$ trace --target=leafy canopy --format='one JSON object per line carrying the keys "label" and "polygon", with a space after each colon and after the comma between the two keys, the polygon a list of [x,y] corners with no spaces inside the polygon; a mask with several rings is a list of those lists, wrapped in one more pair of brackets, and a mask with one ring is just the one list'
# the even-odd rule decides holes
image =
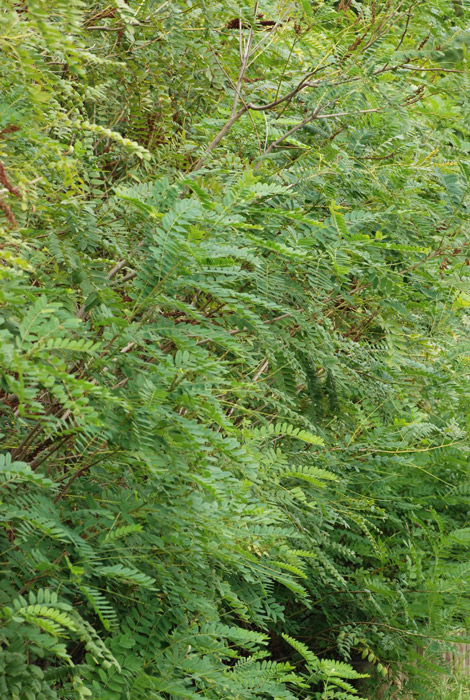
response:
{"label": "leafy canopy", "polygon": [[469,282],[467,257],[470,156],[467,55],[469,10],[467,1],[362,0],[239,3],[136,0],[86,3],[75,0],[3,0],[0,9],[0,215],[2,224],[0,349],[1,511],[0,691],[11,700],[136,700],[352,699],[376,691],[380,678],[405,669],[416,698],[433,698],[432,675],[456,628],[468,625],[468,464]]}

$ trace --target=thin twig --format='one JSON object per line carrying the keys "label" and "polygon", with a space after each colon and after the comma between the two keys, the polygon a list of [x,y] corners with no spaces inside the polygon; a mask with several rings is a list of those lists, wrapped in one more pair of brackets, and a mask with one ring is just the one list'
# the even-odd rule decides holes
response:
{"label": "thin twig", "polygon": [[[282,25],[289,12],[294,8],[294,4],[290,4],[287,8],[285,12],[277,21],[273,26],[269,32],[269,33],[262,37],[258,43],[254,46],[250,54],[249,58],[254,55],[259,48],[267,39],[271,38],[273,34],[280,25]],[[258,3],[256,3],[255,12],[255,16],[257,11]]]}
{"label": "thin twig", "polygon": [[138,273],[136,271],[132,271],[128,273],[123,277],[119,280],[119,283],[125,283],[125,282],[130,280],[137,276]]}
{"label": "thin twig", "polygon": [[268,368],[270,362],[266,359],[260,366],[258,370],[256,372],[253,377],[253,381],[256,382],[264,371]]}
{"label": "thin twig", "polygon": [[203,167],[207,155],[213,151],[224,137],[231,129],[234,124],[249,110],[258,111],[267,111],[272,109],[282,103],[293,98],[296,95],[305,87],[312,87],[321,82],[320,80],[313,83],[307,81],[311,78],[317,70],[309,72],[289,93],[265,105],[256,105],[251,103],[245,104],[237,111],[233,114],[218,133],[195,164],[189,171],[196,172]]}
{"label": "thin twig", "polygon": [[101,461],[101,457],[94,462],[85,465],[74,473],[74,474],[63,488],[56,497],[53,502],[56,503],[66,494],[72,485],[74,481],[87,471],[93,466]]}
{"label": "thin twig", "polygon": [[431,68],[415,67],[403,65],[399,68],[405,70],[409,70],[417,72],[425,71],[430,72],[440,72],[455,73],[462,74],[466,72],[463,70],[452,69],[440,68]]}
{"label": "thin twig", "polygon": [[191,169],[192,172],[196,172],[202,168],[204,164],[206,156],[213,151],[224,137],[231,129],[232,127],[241,116],[247,112],[250,107],[249,105],[244,105],[229,119],[213,140],[207,147],[203,155],[198,160],[195,165]]}
{"label": "thin twig", "polygon": [[[250,27],[249,35],[243,53],[241,49],[241,67],[235,89],[235,94],[231,111],[230,118],[231,118],[235,115],[240,97],[241,89],[248,63],[249,55],[253,33],[252,27]],[[241,27],[240,30],[240,47],[242,50],[242,44]]]}
{"label": "thin twig", "polygon": [[108,274],[107,276],[107,280],[111,280],[126,264],[127,261],[124,259],[117,263],[111,270]]}
{"label": "thin twig", "polygon": [[397,51],[401,46],[407,33],[412,12],[413,8],[413,4],[412,6],[411,4],[407,14],[407,19],[404,30],[398,43],[395,49]]}
{"label": "thin twig", "polygon": [[363,110],[360,110],[356,112],[343,112],[327,114],[321,114],[316,117],[316,119],[323,119],[339,117],[346,116],[356,116],[359,114],[374,113],[379,112],[383,109],[379,107],[380,108],[375,108]]}
{"label": "thin twig", "polygon": [[[334,118],[346,116],[355,116],[359,114],[363,114],[377,112],[381,111],[381,108],[375,108],[364,110],[360,110],[357,112],[342,112],[326,114],[320,114],[319,111],[320,107],[317,107],[314,111],[303,120],[296,125],[293,126],[290,130],[280,137],[269,146],[264,153],[263,156],[267,155],[277,146],[297,131],[307,124],[315,120],[320,119]],[[255,168],[256,169],[260,168],[261,163],[259,161]]]}

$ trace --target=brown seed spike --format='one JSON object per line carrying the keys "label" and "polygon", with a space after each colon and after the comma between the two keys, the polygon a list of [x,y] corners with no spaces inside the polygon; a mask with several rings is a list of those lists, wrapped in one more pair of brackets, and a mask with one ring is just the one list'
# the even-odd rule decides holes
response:
{"label": "brown seed spike", "polygon": [[17,227],[17,222],[15,217],[13,213],[10,208],[3,199],[0,198],[0,209],[5,215],[9,222],[11,227],[13,228]]}
{"label": "brown seed spike", "polygon": [[11,185],[8,179],[5,168],[1,162],[0,164],[0,183],[3,184],[6,189],[11,193],[18,197],[22,196],[21,195],[19,189]]}

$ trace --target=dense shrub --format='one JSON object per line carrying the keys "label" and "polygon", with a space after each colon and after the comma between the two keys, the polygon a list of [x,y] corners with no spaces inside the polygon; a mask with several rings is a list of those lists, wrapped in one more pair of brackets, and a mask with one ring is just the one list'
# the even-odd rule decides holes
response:
{"label": "dense shrub", "polygon": [[273,3],[123,1],[89,4],[73,0],[2,1],[1,14],[0,206],[3,226],[1,255],[1,530],[0,687],[5,698],[80,700],[312,698],[345,700],[375,692],[378,679],[405,669],[417,698],[433,697],[432,672],[455,627],[465,627],[469,613],[467,550],[469,544],[467,375],[469,371],[468,180],[470,173],[466,52],[467,2],[358,1]]}

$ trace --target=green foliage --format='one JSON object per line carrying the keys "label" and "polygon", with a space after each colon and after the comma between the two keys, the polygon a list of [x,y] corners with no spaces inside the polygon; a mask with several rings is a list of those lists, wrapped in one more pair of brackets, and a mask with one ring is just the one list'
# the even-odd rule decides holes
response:
{"label": "green foliage", "polygon": [[470,526],[468,475],[469,276],[467,259],[470,158],[467,56],[469,10],[466,2],[260,2],[257,6],[229,1],[197,3],[138,0],[86,3],[76,0],[3,1],[0,8],[0,222],[3,228],[0,255],[0,525],[2,580],[0,599],[0,691],[11,700],[190,700],[295,699],[348,700],[374,694],[383,677],[405,672],[410,693],[423,700],[434,697],[430,678],[455,628],[467,626],[470,615],[467,563]]}
{"label": "green foliage", "polygon": [[465,700],[470,690],[470,683],[467,674],[464,672],[454,672],[448,675],[443,675],[439,680],[437,687],[435,685],[435,697],[439,700]]}

